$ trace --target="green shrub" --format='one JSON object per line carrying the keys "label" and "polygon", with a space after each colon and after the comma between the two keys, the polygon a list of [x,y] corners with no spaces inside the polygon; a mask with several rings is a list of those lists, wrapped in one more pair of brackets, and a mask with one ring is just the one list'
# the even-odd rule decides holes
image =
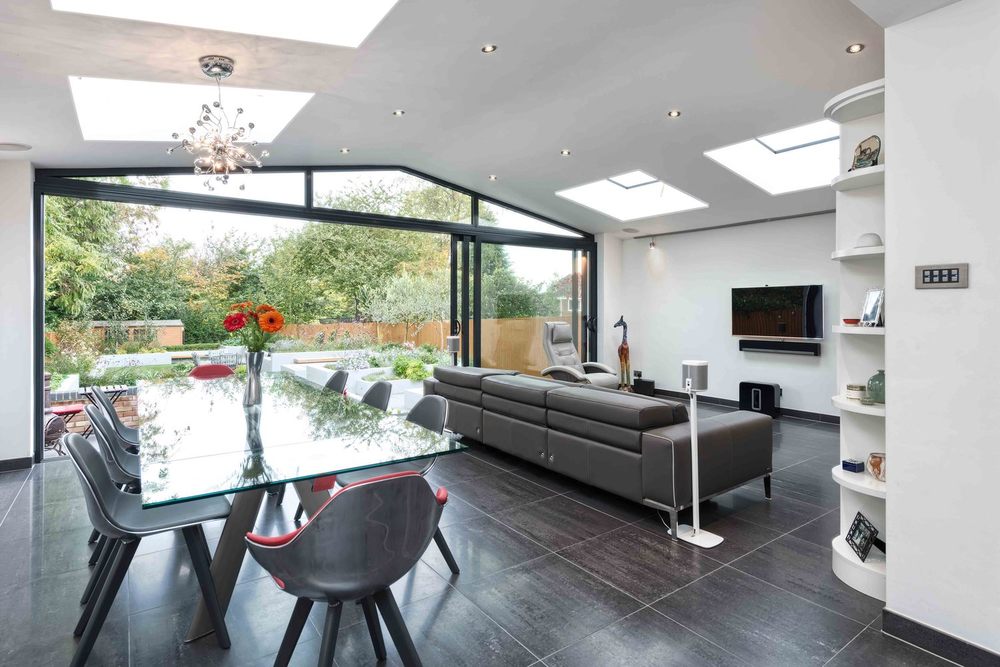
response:
{"label": "green shrub", "polygon": [[147,366],[126,366],[106,369],[102,372],[81,374],[80,381],[80,386],[99,386],[122,385],[133,386],[140,380],[149,381],[173,379],[185,377],[194,366],[190,363],[176,363],[163,365]]}
{"label": "green shrub", "polygon": [[417,381],[423,380],[430,376],[423,361],[419,358],[407,355],[400,355],[392,362],[393,373],[396,378]]}
{"label": "green shrub", "polygon": [[221,347],[221,343],[188,343],[188,344],[165,346],[164,350],[170,352],[174,352],[196,350],[215,350]]}
{"label": "green shrub", "polygon": [[44,355],[47,357],[54,355],[58,352],[58,348],[54,342],[50,338],[46,337],[44,339]]}

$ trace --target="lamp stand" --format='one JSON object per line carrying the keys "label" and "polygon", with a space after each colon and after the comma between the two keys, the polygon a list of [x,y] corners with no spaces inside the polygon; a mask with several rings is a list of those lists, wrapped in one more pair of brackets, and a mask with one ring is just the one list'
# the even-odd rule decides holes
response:
{"label": "lamp stand", "polygon": [[692,492],[692,503],[693,525],[679,525],[676,537],[685,542],[704,548],[714,548],[723,542],[723,537],[700,528],[700,505],[698,445],[697,406],[697,391],[692,389],[690,377],[686,381],[686,388],[690,396],[691,452],[692,480],[691,486]]}

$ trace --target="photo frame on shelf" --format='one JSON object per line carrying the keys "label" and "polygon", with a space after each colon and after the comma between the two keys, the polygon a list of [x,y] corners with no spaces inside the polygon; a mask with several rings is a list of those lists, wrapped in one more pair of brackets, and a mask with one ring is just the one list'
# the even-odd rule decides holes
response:
{"label": "photo frame on shelf", "polygon": [[851,168],[847,171],[853,171],[857,169],[862,169],[878,165],[881,147],[881,140],[877,135],[873,135],[860,142],[854,152]]}
{"label": "photo frame on shelf", "polygon": [[861,316],[860,326],[867,327],[877,327],[883,325],[882,316],[884,297],[884,288],[878,287],[867,289]]}
{"label": "photo frame on shelf", "polygon": [[866,561],[873,546],[885,553],[885,542],[878,538],[879,531],[862,513],[858,512],[845,538],[848,543],[862,562]]}

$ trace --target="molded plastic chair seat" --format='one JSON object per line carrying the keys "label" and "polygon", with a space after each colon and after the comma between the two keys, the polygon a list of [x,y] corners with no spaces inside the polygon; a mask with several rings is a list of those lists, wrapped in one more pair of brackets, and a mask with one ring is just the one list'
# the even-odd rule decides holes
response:
{"label": "molded plastic chair seat", "polygon": [[107,463],[114,466],[108,471],[116,483],[129,485],[138,484],[140,476],[141,466],[139,455],[126,451],[127,443],[114,431],[113,427],[102,411],[95,406],[89,405],[84,409],[94,428],[95,437]]}
{"label": "molded plastic chair seat", "polygon": [[391,395],[392,387],[390,383],[386,381],[377,381],[366,391],[362,398],[362,402],[383,411],[387,410]]}
{"label": "molded plastic chair seat", "polygon": [[106,415],[119,435],[130,445],[134,447],[138,447],[140,440],[138,429],[131,427],[125,425],[119,417],[112,401],[100,387],[94,386],[90,388],[92,395],[103,409]]}
{"label": "molded plastic chair seat", "polygon": [[200,379],[205,380],[222,378],[234,375],[234,371],[228,366],[220,364],[205,364],[196,367],[189,372],[189,377],[196,379]]}
{"label": "molded plastic chair seat", "polygon": [[346,389],[346,385],[349,378],[349,373],[344,370],[337,370],[325,384],[325,389],[331,391],[338,393],[343,394]]}

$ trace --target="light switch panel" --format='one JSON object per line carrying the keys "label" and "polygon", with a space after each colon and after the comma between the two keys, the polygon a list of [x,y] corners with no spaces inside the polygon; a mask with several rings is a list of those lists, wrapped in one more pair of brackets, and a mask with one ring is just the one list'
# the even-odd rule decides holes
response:
{"label": "light switch panel", "polygon": [[969,288],[969,263],[952,263],[948,264],[917,266],[915,272],[915,288],[920,289]]}

